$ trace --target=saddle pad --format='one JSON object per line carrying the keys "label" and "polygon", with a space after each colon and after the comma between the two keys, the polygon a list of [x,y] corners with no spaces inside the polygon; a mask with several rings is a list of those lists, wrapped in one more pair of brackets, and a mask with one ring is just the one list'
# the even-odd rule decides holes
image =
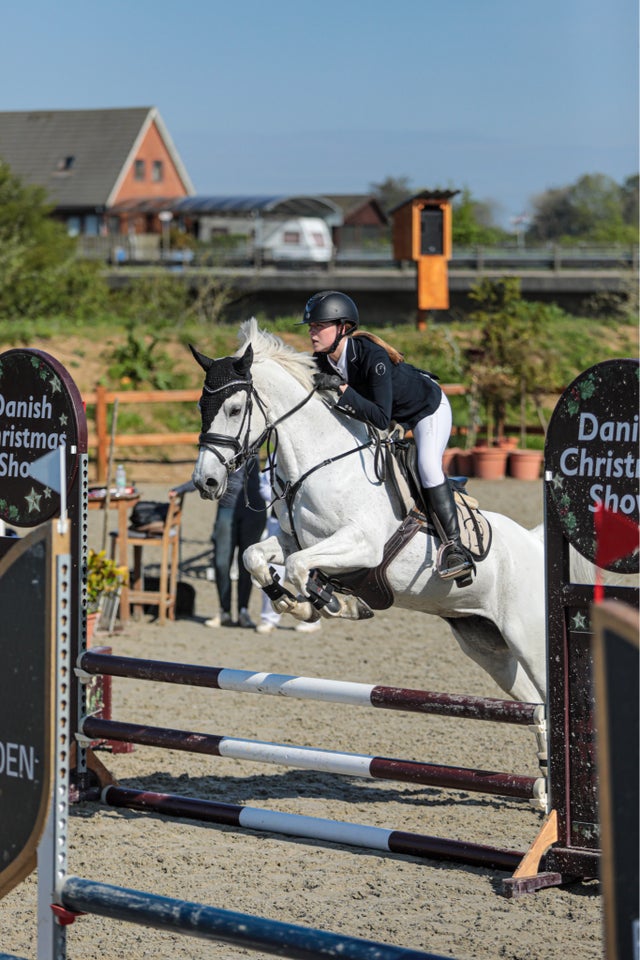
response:
{"label": "saddle pad", "polygon": [[[391,445],[387,458],[387,473],[407,515],[413,509],[424,511],[422,492],[418,470],[415,442],[401,439],[396,441]],[[449,483],[453,491],[458,513],[458,517],[462,542],[476,561],[484,559],[489,551],[491,543],[491,529],[489,523],[479,510],[478,501],[467,493],[463,483],[449,477]],[[431,520],[427,514],[427,523],[429,532],[437,535]]]}
{"label": "saddle pad", "polygon": [[456,490],[453,494],[457,509],[461,540],[476,561],[481,561],[486,557],[490,549],[492,537],[491,525],[478,508],[478,501],[466,494]]}

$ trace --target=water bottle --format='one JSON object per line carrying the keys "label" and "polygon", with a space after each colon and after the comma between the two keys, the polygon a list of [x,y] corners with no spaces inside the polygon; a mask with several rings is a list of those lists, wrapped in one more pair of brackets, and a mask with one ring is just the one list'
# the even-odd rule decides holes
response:
{"label": "water bottle", "polygon": [[124,495],[126,488],[126,475],[124,465],[118,464],[116,471],[115,483],[116,491],[116,495]]}

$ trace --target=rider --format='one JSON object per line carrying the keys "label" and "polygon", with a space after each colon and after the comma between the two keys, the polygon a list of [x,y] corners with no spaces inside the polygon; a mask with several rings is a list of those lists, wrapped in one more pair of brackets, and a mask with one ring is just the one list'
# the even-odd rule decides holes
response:
{"label": "rider", "polygon": [[315,379],[319,389],[338,389],[337,407],[358,419],[369,422],[379,429],[388,429],[391,419],[413,431],[417,451],[419,472],[425,501],[442,529],[444,539],[436,561],[437,574],[443,579],[465,579],[473,567],[469,554],[461,543],[457,512],[452,491],[442,469],[442,458],[449,439],[452,425],[451,409],[447,397],[431,376],[404,362],[402,354],[373,334],[359,330],[359,315],[355,302],[343,292],[329,290],[316,293],[307,302],[301,324],[307,324],[315,358],[320,369]]}

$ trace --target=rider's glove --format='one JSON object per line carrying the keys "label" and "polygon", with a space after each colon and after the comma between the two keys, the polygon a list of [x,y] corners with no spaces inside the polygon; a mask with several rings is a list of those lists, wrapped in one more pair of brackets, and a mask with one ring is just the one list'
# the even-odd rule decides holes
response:
{"label": "rider's glove", "polygon": [[344,380],[338,375],[322,372],[314,373],[314,384],[317,389],[322,390],[337,390],[344,384]]}

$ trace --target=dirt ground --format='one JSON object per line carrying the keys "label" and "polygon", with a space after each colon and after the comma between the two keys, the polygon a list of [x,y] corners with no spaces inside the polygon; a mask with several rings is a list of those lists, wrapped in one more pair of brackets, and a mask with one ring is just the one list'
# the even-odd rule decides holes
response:
{"label": "dirt ground", "polygon": [[[373,852],[369,850],[124,811],[87,803],[72,807],[69,834],[69,872],[76,875],[280,920],[428,951],[460,960],[599,960],[603,954],[600,884],[593,882],[549,889],[511,902],[500,895],[501,871]],[[285,617],[278,630],[265,636],[244,628],[206,628],[203,621],[217,611],[215,584],[206,579],[214,506],[188,495],[182,549],[183,579],[195,589],[195,614],[162,628],[148,616],[107,638],[116,653],[185,662],[500,697],[494,683],[460,652],[446,625],[433,617],[391,608],[362,623],[324,623],[320,633],[301,635]],[[365,780],[137,746],[130,754],[99,753],[102,761],[124,785],[525,850],[536,835],[542,816],[522,801],[378,780]],[[113,718],[250,739],[307,745],[343,751],[537,775],[534,736],[525,728],[328,704],[115,679]],[[150,957],[231,958],[262,954],[85,915],[68,928],[68,956],[73,960],[142,960]],[[36,957],[36,874],[0,902],[0,949],[27,958]],[[495,483],[471,479],[469,489],[485,508],[505,513],[529,527],[542,520],[542,485],[506,479]],[[190,475],[186,465],[181,477],[159,471],[152,482],[138,483],[144,499],[166,499],[167,485]],[[90,514],[89,545],[100,547],[101,514]],[[251,610],[258,617],[260,598],[254,591]]]}

